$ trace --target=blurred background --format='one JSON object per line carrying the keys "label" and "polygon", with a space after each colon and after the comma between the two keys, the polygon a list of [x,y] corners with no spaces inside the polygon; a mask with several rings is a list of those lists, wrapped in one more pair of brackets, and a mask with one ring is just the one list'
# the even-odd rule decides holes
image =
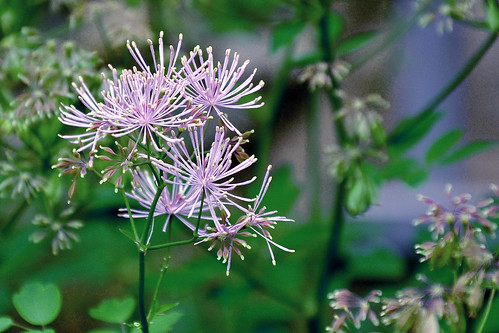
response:
{"label": "blurred background", "polygon": [[[154,0],[88,1],[62,0],[1,0],[0,5],[1,124],[2,146],[0,224],[0,312],[16,317],[9,298],[27,280],[55,282],[63,290],[63,311],[53,325],[57,332],[85,332],[99,328],[116,329],[90,317],[87,310],[106,297],[136,296],[137,264],[135,247],[117,230],[128,223],[115,215],[123,203],[112,186],[101,185],[89,174],[78,186],[78,194],[72,207],[66,203],[71,177],[59,175],[51,166],[57,163],[58,152],[71,149],[56,134],[68,132],[56,119],[60,103],[75,104],[79,102],[70,84],[82,75],[92,89],[99,90],[100,71],[107,71],[107,63],[118,69],[135,66],[126,46],[127,40],[134,40],[147,55],[147,38],[157,42],[159,31],[165,31],[164,43],[176,45],[179,33],[183,34],[182,52],[186,53],[199,44],[203,49],[212,45],[216,57],[221,60],[228,47],[250,61],[248,70],[258,69],[254,82],[266,81],[262,93],[265,107],[247,112],[231,113],[230,118],[238,128],[255,131],[247,150],[259,158],[255,171],[261,176],[268,163],[274,165],[274,180],[268,195],[268,206],[295,220],[294,224],[280,224],[273,237],[278,243],[297,251],[293,255],[276,250],[277,268],[271,265],[264,242],[254,244],[243,262],[236,258],[230,277],[225,277],[225,267],[203,246],[175,247],[160,294],[164,302],[180,302],[176,309],[183,315],[174,327],[173,332],[310,332],[309,318],[318,311],[314,302],[317,277],[320,273],[329,226],[328,220],[335,194],[325,149],[336,142],[329,102],[325,96],[319,97],[320,111],[315,115],[309,112],[309,87],[298,79],[305,69],[299,62],[317,49],[316,28],[311,24],[320,1],[308,0]],[[343,261],[328,288],[353,287],[360,292],[380,287],[389,294],[409,280],[417,261],[411,249],[419,235],[410,222],[425,212],[426,207],[415,199],[418,192],[442,200],[445,184],[452,183],[456,194],[468,192],[478,199],[488,194],[488,184],[499,181],[497,149],[492,149],[450,166],[423,169],[424,175],[411,185],[397,180],[387,181],[381,188],[376,205],[363,214],[347,221],[340,244]],[[341,89],[355,97],[377,92],[392,106],[382,114],[388,133],[404,118],[416,114],[444,86],[452,79],[486,37],[485,31],[455,24],[452,32],[438,33],[434,24],[424,29],[416,24],[387,48],[373,56],[343,80]],[[463,142],[498,139],[498,104],[499,45],[494,45],[466,80],[438,107],[446,113],[424,140],[409,152],[412,159],[422,160],[431,143],[447,131],[456,128],[464,130]],[[344,58],[348,62],[354,62],[382,44],[385,36],[414,16],[413,0],[333,1],[331,9],[343,18],[342,40],[360,34],[376,34],[365,48]],[[49,204],[60,213],[51,220],[82,222],[84,226],[74,231],[80,241],[71,241],[71,249],[52,254],[54,223],[44,223],[39,216]],[[152,292],[164,253],[151,253],[147,268],[147,291]],[[316,187],[309,178],[312,171],[322,175]],[[283,37],[279,33],[288,22],[292,23]],[[311,118],[318,125],[310,128]],[[57,71],[47,78],[50,69]]]}

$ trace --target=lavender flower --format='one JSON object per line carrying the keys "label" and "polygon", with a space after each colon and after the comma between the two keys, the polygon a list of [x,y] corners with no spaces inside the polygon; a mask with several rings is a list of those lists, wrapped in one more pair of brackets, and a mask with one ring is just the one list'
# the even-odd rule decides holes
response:
{"label": "lavender flower", "polygon": [[69,174],[73,177],[73,182],[68,192],[68,197],[69,199],[68,204],[72,200],[76,193],[77,181],[79,177],[83,178],[87,173],[87,169],[89,166],[89,159],[84,152],[79,153],[76,149],[73,149],[73,158],[69,158],[67,157],[58,159],[59,163],[52,166],[52,169],[57,168],[62,170],[59,174],[59,178],[64,174]]}
{"label": "lavender flower", "polygon": [[[221,108],[242,109],[257,108],[262,107],[264,103],[259,103],[261,97],[258,97],[248,102],[238,104],[240,99],[261,89],[264,84],[261,80],[258,85],[254,86],[252,80],[256,72],[256,68],[253,72],[246,80],[239,85],[236,85],[243,75],[249,60],[245,61],[238,69],[239,55],[235,52],[231,61],[230,56],[230,49],[226,50],[225,56],[223,64],[218,63],[215,67],[211,46],[207,50],[208,56],[206,61],[201,50],[196,50],[192,53],[190,60],[183,56],[182,61],[183,66],[182,71],[189,83],[186,88],[186,93],[193,99],[193,103],[201,105],[203,110],[207,110],[209,116],[213,109],[227,128],[241,135],[239,131],[228,119],[221,110]],[[196,55],[196,51],[199,59],[199,64],[192,60],[192,55]]]}
{"label": "lavender flower", "polygon": [[263,180],[261,189],[255,199],[254,203],[245,208],[236,203],[235,204],[239,209],[245,213],[245,215],[241,216],[236,224],[241,224],[245,227],[248,227],[258,235],[265,239],[271,256],[272,264],[276,265],[274,254],[271,247],[271,244],[287,252],[294,252],[294,250],[289,249],[274,242],[268,229],[274,229],[276,224],[279,222],[294,222],[294,220],[281,216],[272,216],[278,212],[276,210],[266,212],[266,206],[259,208],[272,180],[269,174],[272,167],[269,165]]}
{"label": "lavender flower", "polygon": [[[330,307],[341,314],[336,313],[331,326],[326,329],[337,333],[342,328],[346,328],[347,326],[346,320],[349,319],[358,330],[360,327],[362,322],[367,318],[371,321],[373,325],[378,326],[379,324],[379,320],[375,312],[371,308],[370,303],[379,303],[380,301],[381,291],[377,290],[372,291],[366,298],[362,298],[346,289],[342,289],[329,294],[328,298],[333,300],[330,303]],[[354,315],[353,311],[358,310],[358,312]]]}
{"label": "lavender flower", "polygon": [[115,162],[115,164],[107,167],[100,172],[104,175],[103,176],[100,182],[101,184],[105,182],[115,174],[119,170],[121,170],[121,173],[118,177],[115,182],[115,192],[117,192],[118,188],[122,187],[123,177],[126,172],[129,171],[133,164],[132,159],[137,155],[136,144],[130,139],[126,148],[117,142],[114,142],[118,149],[118,153],[114,152],[113,148],[107,147],[99,147],[109,155],[105,155],[95,156],[100,159],[107,162]]}
{"label": "lavender flower", "polygon": [[87,132],[83,134],[61,136],[70,140],[74,143],[82,142],[79,152],[90,148],[90,167],[92,164],[98,141],[109,134],[115,137],[130,135],[137,144],[145,145],[150,143],[157,151],[161,150],[158,140],[173,141],[167,133],[174,129],[178,129],[198,120],[202,116],[202,111],[192,105],[186,100],[184,92],[186,81],[177,79],[173,80],[174,67],[178,53],[171,47],[170,61],[168,69],[164,69],[164,59],[161,34],[160,35],[160,60],[157,64],[152,42],[150,42],[156,72],[152,73],[134,43],[127,45],[132,55],[144,71],[132,70],[123,70],[119,78],[116,69],[109,66],[112,72],[112,79],[108,79],[102,74],[104,89],[101,94],[103,102],[97,102],[81,77],[80,79],[81,87],[74,85],[81,101],[90,112],[86,114],[72,106],[62,105],[60,121],[65,124],[71,126],[85,128]]}
{"label": "lavender flower", "polygon": [[407,288],[397,293],[395,299],[385,299],[381,315],[384,325],[394,324],[400,331],[411,331],[424,333],[429,332],[439,332],[439,320],[445,318],[450,325],[458,325],[459,318],[462,314],[460,312],[462,308],[461,299],[457,297],[453,289],[430,281],[425,275],[418,275],[417,279],[425,283],[427,286],[420,288]]}
{"label": "lavender flower", "polygon": [[[201,202],[192,200],[193,192],[188,186],[178,183],[174,183],[170,189],[165,186],[162,191],[154,211],[154,216],[167,215],[163,228],[164,232],[173,215],[194,232],[195,227],[187,218],[189,214],[193,214],[197,217],[201,208],[203,212],[209,209],[205,206],[201,207]],[[131,198],[135,200],[147,210],[143,210],[131,209],[132,217],[137,218],[147,218],[154,198],[158,189],[157,183],[148,172],[144,172],[139,169],[133,172],[134,179],[132,183],[133,187],[132,193],[125,193]],[[126,213],[119,214],[123,217],[129,218],[128,212],[124,209],[119,210]],[[201,219],[210,220],[210,216],[201,215]],[[168,175],[164,174],[163,180],[167,179]]]}
{"label": "lavender flower", "polygon": [[[271,246],[271,244],[287,252],[294,252],[294,250],[289,249],[278,244],[273,241],[268,229],[273,229],[275,224],[281,221],[294,221],[281,216],[272,216],[278,211],[272,211],[266,212],[266,207],[259,208],[263,198],[265,195],[272,179],[269,175],[272,166],[269,166],[266,173],[259,193],[255,199],[253,205],[249,205],[247,209],[235,202],[232,203],[246,214],[239,218],[235,224],[231,225],[223,211],[221,217],[222,224],[218,225],[214,228],[208,227],[207,230],[212,232],[205,235],[204,239],[196,244],[204,242],[212,242],[209,251],[220,241],[220,247],[218,251],[218,259],[223,258],[223,262],[227,264],[227,275],[229,275],[232,254],[232,250],[244,260],[244,257],[237,246],[241,246],[248,249],[252,248],[246,242],[240,238],[241,236],[248,237],[253,237],[260,236],[265,239],[267,244],[273,265],[277,265],[275,259]],[[255,233],[251,233],[247,228],[251,229]]]}
{"label": "lavender flower", "polygon": [[227,263],[226,274],[228,277],[230,273],[232,254],[234,252],[244,261],[244,257],[238,246],[249,249],[252,247],[243,239],[240,237],[255,237],[255,235],[247,231],[243,231],[244,225],[240,223],[232,225],[227,221],[226,216],[222,213],[222,224],[218,224],[217,228],[207,227],[206,230],[206,234],[203,235],[204,239],[194,244],[197,245],[206,242],[213,242],[208,249],[210,251],[218,244],[220,244],[217,254],[217,260],[222,260],[223,264]]}
{"label": "lavender flower", "polygon": [[429,230],[432,231],[435,238],[442,234],[449,229],[457,235],[465,238],[474,237],[472,221],[475,221],[481,228],[490,233],[494,232],[497,226],[488,219],[494,216],[497,210],[497,206],[491,206],[492,200],[483,200],[475,205],[467,204],[471,198],[471,195],[465,194],[451,198],[451,184],[446,186],[445,194],[451,208],[448,208],[423,195],[418,195],[418,200],[423,202],[429,205],[426,215],[418,218],[413,221],[413,225],[426,224],[430,224]]}
{"label": "lavender flower", "polygon": [[[242,138],[233,145],[229,144],[230,139],[226,137],[226,130],[217,126],[214,141],[209,151],[205,153],[204,143],[203,126],[196,127],[190,126],[188,130],[190,139],[194,150],[192,154],[188,151],[184,141],[169,143],[170,149],[165,152],[174,164],[168,164],[154,158],[153,164],[161,170],[174,175],[174,180],[165,180],[172,184],[194,187],[190,201],[195,202],[204,201],[208,206],[217,230],[222,230],[215,208],[222,209],[229,218],[230,213],[226,206],[234,203],[234,199],[249,201],[249,200],[231,193],[236,187],[249,184],[254,181],[255,177],[235,184],[233,176],[237,173],[251,166],[257,160],[253,155],[232,168],[232,156],[240,144]],[[188,216],[193,216],[194,207]],[[190,159],[193,154],[194,161]]]}

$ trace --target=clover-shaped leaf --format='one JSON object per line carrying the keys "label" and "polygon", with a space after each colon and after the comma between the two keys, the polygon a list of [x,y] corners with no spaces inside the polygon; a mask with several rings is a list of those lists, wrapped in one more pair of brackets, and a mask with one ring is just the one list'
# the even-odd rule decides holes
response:
{"label": "clover-shaped leaf", "polygon": [[53,284],[49,284],[45,285],[39,282],[25,283],[19,292],[19,293],[13,295],[12,299],[14,306],[22,318],[33,325],[45,326],[55,320],[61,309],[62,298],[59,290],[57,286]]}
{"label": "clover-shaped leaf", "polygon": [[116,298],[112,298],[101,301],[96,307],[90,309],[89,313],[92,318],[110,323],[120,324],[124,322],[132,315],[135,305],[135,300],[131,297],[127,297],[121,300]]}
{"label": "clover-shaped leaf", "polygon": [[6,316],[2,316],[1,318],[0,316],[0,332],[3,332],[12,326],[13,322],[11,318]]}

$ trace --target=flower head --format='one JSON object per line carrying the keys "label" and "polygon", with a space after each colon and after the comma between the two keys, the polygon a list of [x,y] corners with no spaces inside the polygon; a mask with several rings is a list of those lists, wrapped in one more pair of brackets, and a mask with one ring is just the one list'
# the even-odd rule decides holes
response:
{"label": "flower head", "polygon": [[[240,99],[261,89],[264,84],[262,80],[254,87],[252,80],[256,72],[256,68],[245,81],[237,85],[250,61],[246,61],[238,68],[239,54],[235,53],[230,59],[231,49],[226,50],[224,61],[215,65],[212,52],[212,48],[208,47],[206,51],[208,55],[205,61],[202,50],[198,49],[192,54],[190,59],[182,58],[183,67],[182,72],[189,83],[186,87],[186,93],[192,98],[195,105],[199,105],[210,114],[213,109],[220,118],[223,123],[231,130],[241,135],[239,131],[228,119],[220,108],[241,109],[258,108],[263,106],[264,102],[259,102],[262,97],[258,97],[248,102],[242,103],[238,103]],[[194,61],[192,55],[196,55],[196,51],[198,56],[199,64]]]}
{"label": "flower head", "polygon": [[174,175],[173,180],[166,180],[170,183],[192,187],[193,191],[191,199],[194,203],[204,201],[209,208],[218,231],[220,227],[219,218],[214,208],[222,209],[230,218],[230,213],[226,206],[233,204],[233,199],[249,200],[231,193],[236,187],[251,183],[255,178],[235,183],[233,176],[252,165],[257,160],[253,155],[233,167],[232,162],[232,156],[240,144],[241,140],[231,145],[225,129],[221,127],[217,127],[214,140],[209,151],[205,152],[204,143],[203,126],[196,127],[190,126],[188,131],[193,150],[192,155],[183,140],[177,142],[169,143],[170,149],[165,152],[174,163],[168,164],[158,160],[152,160],[159,169]]}
{"label": "flower head", "polygon": [[[201,208],[203,212],[208,210],[206,206],[201,207],[201,202],[197,201],[191,199],[193,192],[188,186],[178,183],[174,183],[170,188],[167,186],[163,187],[162,191],[154,211],[154,216],[167,215],[162,231],[166,231],[167,226],[173,216],[174,216],[190,229],[194,231],[195,227],[192,223],[188,221],[188,216],[193,213],[197,218]],[[134,190],[130,193],[125,193],[131,198],[137,201],[146,210],[131,209],[132,217],[137,218],[147,218],[158,188],[157,182],[154,179],[148,172],[138,169],[133,172],[134,178],[132,184]],[[125,209],[121,209],[123,213],[119,215],[128,218],[129,216]],[[206,220],[212,217],[201,215],[201,218]],[[169,174],[164,174],[163,179],[167,178]]]}
{"label": "flower head", "polygon": [[232,258],[232,253],[234,252],[244,261],[244,257],[239,247],[251,249],[251,246],[241,237],[255,237],[255,235],[243,229],[242,224],[237,224],[231,225],[224,216],[221,223],[216,228],[208,227],[206,229],[206,233],[202,232],[203,239],[195,244],[195,245],[206,242],[212,242],[208,249],[211,250],[219,244],[219,248],[217,252],[217,260],[222,260],[223,263],[227,263],[226,275],[230,275],[230,270]]}
{"label": "flower head", "polygon": [[430,224],[429,229],[433,234],[435,238],[445,233],[449,229],[464,238],[474,237],[473,227],[473,221],[487,232],[493,233],[498,226],[490,221],[491,217],[495,216],[497,208],[489,199],[481,201],[474,205],[468,203],[471,198],[471,194],[464,194],[453,197],[451,195],[451,185],[447,185],[445,190],[446,196],[449,203],[449,207],[444,206],[425,196],[419,194],[418,200],[423,202],[429,206],[426,215],[420,217],[413,221],[414,225],[425,224]]}
{"label": "flower head", "polygon": [[294,252],[294,250],[289,249],[278,244],[273,241],[269,229],[274,229],[276,224],[279,222],[294,222],[294,220],[281,216],[274,216],[278,211],[265,211],[268,209],[265,206],[261,207],[260,206],[272,180],[272,178],[269,174],[272,166],[269,166],[263,180],[261,188],[253,203],[248,206],[248,208],[245,208],[236,203],[235,204],[239,209],[245,213],[245,215],[241,216],[236,224],[241,224],[245,227],[248,227],[258,235],[265,239],[267,244],[273,265],[276,265],[274,254],[271,245],[273,245],[287,252]]}
{"label": "flower head", "polygon": [[[362,322],[368,318],[375,326],[379,326],[379,320],[375,312],[371,308],[370,303],[379,303],[380,301],[381,291],[377,290],[372,291],[366,298],[362,298],[346,289],[342,289],[329,294],[328,298],[332,300],[329,306],[335,310],[335,318],[328,330],[335,332],[346,326],[346,320],[349,319],[358,330],[360,327]],[[353,311],[357,311],[356,315]]]}

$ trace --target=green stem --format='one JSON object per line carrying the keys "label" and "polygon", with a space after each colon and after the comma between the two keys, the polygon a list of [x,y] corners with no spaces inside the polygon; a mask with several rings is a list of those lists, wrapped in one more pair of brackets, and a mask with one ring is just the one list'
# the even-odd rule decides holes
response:
{"label": "green stem", "polygon": [[[414,119],[416,121],[425,119],[436,111],[435,110],[440,104],[444,100],[458,87],[476,66],[494,43],[499,33],[492,33],[481,46],[473,55],[467,63],[449,83],[449,84],[440,91],[422,110]],[[404,127],[397,130],[391,133],[389,141],[393,143],[399,141],[404,136],[408,136],[407,132],[413,129]]]}
{"label": "green stem", "polygon": [[461,69],[453,80],[436,96],[432,99],[424,109],[424,112],[432,112],[450,93],[454,91],[476,66],[493,44],[495,41],[498,35],[497,33],[492,33],[470,59],[466,65]]}
{"label": "green stem", "polygon": [[203,195],[201,199],[200,211],[199,212],[197,221],[195,229],[193,232],[192,236],[190,239],[173,242],[163,243],[165,244],[153,245],[146,248],[149,250],[155,250],[177,246],[184,245],[195,242],[199,239],[198,232],[201,219],[203,205],[204,205],[205,194],[203,192]]}
{"label": "green stem", "polygon": [[148,324],[145,307],[144,293],[145,277],[145,252],[140,251],[139,254],[139,310],[142,332],[147,333],[149,332]]}
{"label": "green stem", "polygon": [[426,4],[413,14],[413,16],[408,19],[402,21],[402,23],[396,25],[391,31],[386,38],[382,41],[375,47],[369,50],[362,56],[352,63],[352,67],[349,72],[352,72],[362,67],[366,63],[370,60],[374,58],[379,54],[384,51],[392,44],[405,34],[410,28],[416,24],[419,18],[426,10],[430,6],[431,2],[430,1]]}
{"label": "green stem", "polygon": [[[150,308],[148,313],[147,318],[148,321],[152,320],[154,315],[156,315],[152,312],[154,308],[154,307],[158,302],[157,298],[158,296],[160,287],[165,274],[165,272],[169,265],[170,258],[170,248],[167,248],[165,256],[164,256],[160,271],[160,274],[157,281],[153,295],[153,297]],[[168,241],[170,241],[172,232],[171,223],[168,226]]]}
{"label": "green stem", "polygon": [[340,267],[339,261],[340,261],[339,251],[340,245],[340,238],[344,223],[344,214],[345,190],[346,180],[344,180],[336,185],[336,189],[331,230],[328,242],[321,275],[320,274],[316,297],[318,307],[318,311],[316,315],[309,324],[310,332],[323,332],[324,330],[326,320],[324,317],[324,308],[326,308],[327,298],[327,290],[329,283],[337,268]]}
{"label": "green stem", "polygon": [[[316,304],[318,308],[314,316],[309,319],[308,326],[310,332],[323,332],[325,325],[324,311],[327,302],[327,287],[338,266],[339,258],[339,246],[341,233],[344,223],[344,210],[346,181],[344,179],[336,185],[335,199],[332,217],[330,238],[327,244],[324,261],[318,282],[316,298]],[[332,63],[335,57],[334,50],[330,44],[328,21],[330,0],[322,0],[324,14],[319,23],[319,30],[321,47],[323,54],[323,60],[328,63]],[[327,92],[330,100],[333,116],[342,108],[342,102],[336,92],[339,88],[339,84],[334,77],[330,70],[328,74],[331,79],[332,87]],[[350,140],[342,119],[338,117],[334,117],[334,123],[338,146],[344,147]]]}
{"label": "green stem", "polygon": [[496,289],[492,289],[492,290],[489,296],[485,310],[477,330],[476,333],[481,333],[483,330],[487,321],[491,309],[495,294]]}
{"label": "green stem", "polygon": [[137,231],[136,227],[132,214],[129,202],[124,190],[122,189],[119,191],[121,192],[126,205],[127,211],[133,232],[136,243],[140,241]]}
{"label": "green stem", "polygon": [[320,174],[320,160],[321,155],[320,148],[321,148],[320,141],[320,109],[319,104],[320,94],[320,90],[317,90],[310,92],[309,96],[307,118],[307,168],[308,188],[310,204],[310,212],[309,216],[312,221],[318,221],[321,217],[321,196],[320,192],[321,188],[321,178],[316,176]]}
{"label": "green stem", "polygon": [[154,216],[155,209],[160,197],[163,190],[167,183],[163,183],[158,185],[157,191],[151,205],[144,229],[140,239],[141,244],[146,246],[147,249],[147,238],[150,232],[151,227]]}

